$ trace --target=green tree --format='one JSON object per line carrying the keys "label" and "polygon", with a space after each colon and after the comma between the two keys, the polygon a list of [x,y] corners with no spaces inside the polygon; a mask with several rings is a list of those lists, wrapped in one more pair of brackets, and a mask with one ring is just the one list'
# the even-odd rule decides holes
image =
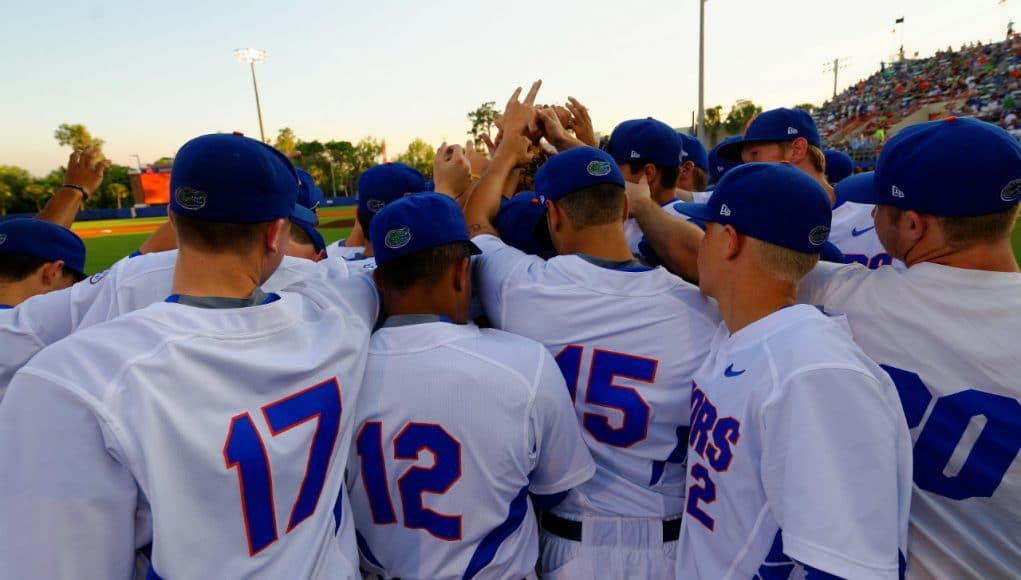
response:
{"label": "green tree", "polygon": [[495,123],[495,118],[497,114],[495,107],[495,101],[490,101],[482,104],[473,111],[467,114],[467,117],[471,123],[471,127],[467,133],[474,139],[476,143],[481,143],[481,133],[487,133],[491,134]]}
{"label": "green tree", "polygon": [[43,199],[48,197],[52,194],[52,190],[48,190],[44,184],[38,181],[34,181],[25,187],[24,192],[25,196],[33,202],[36,212],[41,211],[43,204]]}
{"label": "green tree", "polygon": [[431,145],[419,138],[415,138],[408,146],[407,150],[402,154],[397,157],[397,161],[401,162],[416,168],[428,179],[432,179],[433,165],[435,152]]}
{"label": "green tree", "polygon": [[83,149],[91,145],[101,149],[105,142],[104,140],[93,137],[86,127],[81,124],[74,124],[62,123],[54,133],[54,137],[61,146],[70,146],[74,149]]}
{"label": "green tree", "polygon": [[298,140],[295,134],[291,128],[287,127],[280,129],[274,145],[275,148],[286,154],[294,152],[297,147]]}
{"label": "green tree", "polygon": [[705,127],[705,135],[707,140],[714,145],[719,141],[719,132],[723,129],[722,106],[718,105],[705,110],[705,115],[704,119]]}
{"label": "green tree", "polygon": [[2,199],[4,213],[18,213],[31,211],[33,206],[32,201],[25,196],[25,189],[32,181],[30,174],[23,168],[12,166],[0,166],[0,190],[3,194]]}
{"label": "green tree", "polygon": [[806,112],[811,116],[818,108],[817,106],[811,103],[802,103],[795,106],[792,108],[802,110]]}
{"label": "green tree", "polygon": [[124,184],[115,182],[108,186],[107,190],[116,201],[116,206],[118,209],[122,208],[122,204],[124,200],[128,199],[131,190],[126,186]]}
{"label": "green tree", "polygon": [[743,133],[747,125],[757,114],[761,113],[763,109],[749,100],[744,99],[740,99],[733,104],[724,122],[724,127],[729,133],[734,134]]}

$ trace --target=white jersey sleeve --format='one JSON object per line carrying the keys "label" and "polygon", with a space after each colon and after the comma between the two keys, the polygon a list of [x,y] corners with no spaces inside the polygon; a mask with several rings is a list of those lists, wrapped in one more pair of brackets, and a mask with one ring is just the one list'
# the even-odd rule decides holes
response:
{"label": "white jersey sleeve", "polygon": [[789,378],[762,408],[763,434],[762,479],[766,495],[782,534],[783,553],[794,561],[844,578],[884,577],[894,579],[898,577],[898,545],[907,545],[902,533],[908,526],[890,511],[891,506],[903,506],[899,513],[906,516],[910,497],[899,497],[898,471],[904,464],[897,457],[911,456],[906,448],[898,449],[903,420],[895,415],[897,400],[884,400],[882,393],[894,394],[893,384],[854,368],[831,368],[804,371]]}
{"label": "white jersey sleeve", "polygon": [[564,492],[590,479],[595,472],[595,465],[582,437],[565,381],[558,367],[548,353],[543,350],[542,359],[530,420],[533,430],[535,453],[532,458],[530,493],[542,495],[550,495]]}
{"label": "white jersey sleeve", "polygon": [[502,328],[506,320],[506,315],[503,298],[505,285],[511,274],[519,268],[541,267],[546,262],[541,258],[532,256],[506,244],[499,238],[490,234],[482,234],[471,239],[483,251],[481,255],[473,257],[473,269],[476,287],[486,314],[494,327]]}
{"label": "white jersey sleeve", "polygon": [[[38,372],[21,372],[13,383],[9,396],[0,407],[0,448],[0,464],[5,466],[5,475],[0,480],[0,521],[5,531],[0,546],[0,558],[5,576],[12,578],[77,578],[85,575],[95,578],[127,579],[132,577],[135,562],[134,551],[152,541],[142,526],[136,527],[136,520],[148,520],[148,512],[134,508],[138,487],[124,463],[115,431],[96,408],[95,402],[72,387],[58,385],[59,380]],[[23,412],[27,409],[45,410],[45,421],[41,413]]]}

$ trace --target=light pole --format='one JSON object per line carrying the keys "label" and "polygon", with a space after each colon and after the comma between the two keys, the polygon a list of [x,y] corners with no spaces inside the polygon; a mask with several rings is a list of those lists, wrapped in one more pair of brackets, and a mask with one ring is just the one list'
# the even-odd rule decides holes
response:
{"label": "light pole", "polygon": [[250,48],[234,49],[234,54],[237,59],[242,62],[246,62],[250,64],[253,85],[255,96],[261,139],[264,143],[267,142],[264,130],[258,87],[256,79],[255,64],[264,62],[268,56],[267,52],[263,50]]}
{"label": "light pole", "polygon": [[699,0],[700,8],[699,56],[699,82],[698,105],[698,119],[697,136],[699,140],[704,141],[705,137],[705,118],[704,95],[704,78],[705,56],[705,6],[706,0]]}

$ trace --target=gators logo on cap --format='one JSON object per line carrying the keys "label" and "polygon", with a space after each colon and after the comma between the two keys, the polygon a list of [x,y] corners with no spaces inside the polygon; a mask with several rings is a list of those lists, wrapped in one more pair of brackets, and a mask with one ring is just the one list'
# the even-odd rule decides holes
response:
{"label": "gators logo on cap", "polygon": [[830,228],[826,226],[818,226],[811,230],[808,237],[811,244],[815,246],[823,245],[828,239]]}
{"label": "gators logo on cap", "polygon": [[1017,201],[1020,196],[1021,198],[1021,179],[1015,180],[1007,184],[1001,192],[1000,197],[1002,201],[1010,203]]}
{"label": "gators logo on cap", "polygon": [[387,232],[385,238],[384,242],[387,247],[394,250],[399,249],[407,245],[411,240],[411,234],[409,226],[397,229],[393,229]]}
{"label": "gators logo on cap", "polygon": [[374,213],[378,212],[384,208],[386,204],[384,201],[376,199],[371,199],[366,202],[367,208]]}
{"label": "gators logo on cap", "polygon": [[589,163],[586,169],[589,174],[596,177],[600,177],[608,175],[612,169],[611,165],[605,161],[594,160]]}
{"label": "gators logo on cap", "polygon": [[183,208],[189,210],[198,210],[204,208],[207,202],[207,194],[186,186],[179,186],[175,192],[175,199],[178,205]]}

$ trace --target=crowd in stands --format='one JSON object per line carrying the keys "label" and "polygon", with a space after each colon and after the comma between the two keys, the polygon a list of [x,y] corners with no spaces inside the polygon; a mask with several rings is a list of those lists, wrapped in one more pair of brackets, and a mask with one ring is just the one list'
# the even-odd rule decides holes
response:
{"label": "crowd in stands", "polygon": [[927,58],[905,59],[889,64],[883,63],[879,71],[849,88],[821,107],[815,114],[823,138],[829,145],[848,152],[861,170],[868,170],[873,166],[891,128],[926,105],[942,102],[945,106],[937,115],[973,116],[1001,126],[1021,138],[1018,119],[1021,90],[1021,36],[1013,34],[1006,40],[995,43],[976,42],[956,50],[949,46]]}

